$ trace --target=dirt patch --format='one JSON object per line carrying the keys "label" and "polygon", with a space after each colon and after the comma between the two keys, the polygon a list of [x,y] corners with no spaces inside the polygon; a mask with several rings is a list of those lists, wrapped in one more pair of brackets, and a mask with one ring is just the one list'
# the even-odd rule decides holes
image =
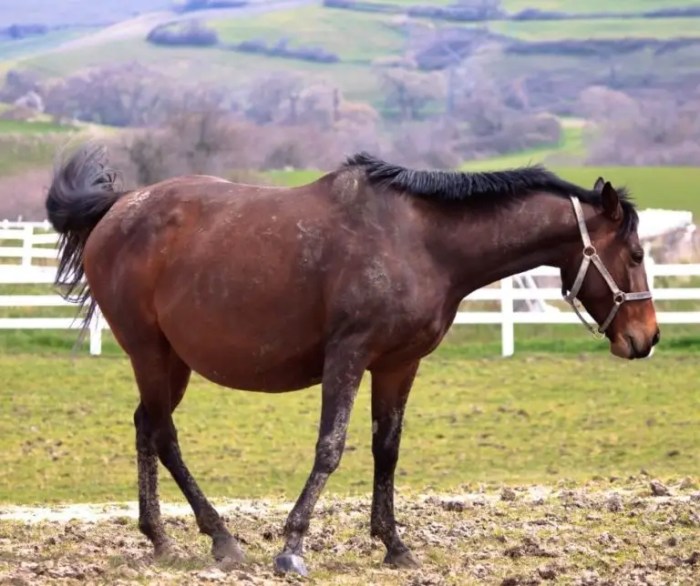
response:
{"label": "dirt patch", "polygon": [[[412,586],[454,584],[494,584],[498,585],[563,584],[577,585],[697,584],[700,579],[700,499],[693,484],[667,485],[668,495],[657,496],[647,480],[638,480],[610,490],[593,487],[558,489],[535,487],[510,489],[505,500],[502,491],[457,495],[404,495],[396,500],[401,533],[423,565],[419,570],[393,570],[382,566],[383,547],[369,536],[370,498],[336,499],[328,497],[320,501],[306,544],[306,559],[311,571],[310,583],[335,584],[404,584]],[[281,529],[291,504],[273,501],[229,501],[216,503],[232,531],[239,537],[247,554],[247,563],[237,566],[212,561],[209,538],[199,534],[187,504],[163,506],[168,531],[178,545],[177,555],[168,561],[154,561],[149,544],[137,530],[135,504],[81,505],[35,509],[24,507],[0,507],[0,584],[233,584],[272,584],[297,582],[301,579],[277,577],[271,570],[271,560],[282,544]]]}

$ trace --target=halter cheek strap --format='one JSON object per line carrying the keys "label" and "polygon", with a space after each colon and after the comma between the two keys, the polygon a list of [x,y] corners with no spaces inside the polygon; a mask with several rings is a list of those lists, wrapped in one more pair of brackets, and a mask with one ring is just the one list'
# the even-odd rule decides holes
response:
{"label": "halter cheek strap", "polygon": [[[584,214],[579,199],[571,195],[571,200],[584,247],[583,252],[583,258],[579,270],[569,293],[566,295],[564,287],[562,293],[565,299],[571,306],[584,325],[596,336],[602,337],[612,322],[623,303],[630,301],[652,299],[651,291],[626,293],[620,290],[611,274],[605,267],[590,239],[586,225]],[[587,322],[576,304],[577,298],[588,270],[591,264],[596,267],[612,292],[613,298],[613,305],[605,321],[597,328]]]}

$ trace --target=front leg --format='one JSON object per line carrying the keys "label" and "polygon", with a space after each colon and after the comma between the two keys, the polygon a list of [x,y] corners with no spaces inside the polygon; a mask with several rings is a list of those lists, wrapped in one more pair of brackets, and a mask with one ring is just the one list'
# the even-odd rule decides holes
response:
{"label": "front leg", "polygon": [[294,571],[304,576],[309,575],[303,559],[303,540],[308,530],[314,507],[329,477],[339,465],[344,448],[348,424],[355,397],[366,365],[358,361],[355,355],[344,348],[327,354],[322,381],[322,401],[320,427],[313,467],[309,477],[294,507],[288,517],[284,528],[285,542],[283,550],[275,559],[275,570],[283,573]]}
{"label": "front leg", "polygon": [[388,371],[372,371],[372,449],[374,460],[374,482],[371,518],[371,536],[380,538],[386,547],[387,551],[384,563],[400,567],[415,567],[419,565],[408,548],[402,541],[397,533],[394,509],[394,474],[398,459],[403,420],[406,403],[419,365],[419,361]]}

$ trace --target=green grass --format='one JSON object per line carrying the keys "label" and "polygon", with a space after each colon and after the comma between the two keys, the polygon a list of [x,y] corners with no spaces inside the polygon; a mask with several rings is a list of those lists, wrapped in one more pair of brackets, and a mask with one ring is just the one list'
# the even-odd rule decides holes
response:
{"label": "green grass", "polygon": [[487,170],[517,167],[537,162],[545,162],[549,165],[551,160],[572,162],[578,164],[582,162],[585,156],[582,128],[578,120],[563,120],[562,121],[562,136],[559,144],[535,148],[486,159],[466,162],[460,168],[464,170]]}
{"label": "green grass", "polygon": [[52,132],[69,132],[75,129],[75,127],[57,124],[45,120],[29,121],[0,119],[0,135],[5,134],[32,134]]}
{"label": "green grass", "polygon": [[270,44],[289,37],[291,47],[302,45],[321,47],[338,55],[343,61],[366,62],[381,56],[399,54],[403,50],[404,37],[397,29],[390,26],[391,16],[325,8],[320,5],[266,13],[249,17],[213,21],[208,24],[218,32],[221,42],[230,43],[238,43],[245,40],[264,40]]}
{"label": "green grass", "polygon": [[[566,357],[577,356],[581,354],[608,354],[607,344],[595,340],[579,325],[534,325],[522,324],[515,327],[515,354],[526,356],[538,353],[555,354]],[[78,331],[44,330],[0,330],[0,353],[8,355],[55,353],[66,357],[75,349],[77,356],[86,356],[88,352],[87,337],[82,346],[75,348],[78,337]],[[493,358],[501,355],[501,328],[496,325],[454,325],[440,351],[457,358]],[[692,325],[664,325],[662,327],[663,339],[662,352],[675,354],[700,351],[700,328]],[[31,311],[27,308],[11,308],[1,311],[2,317],[74,317],[75,313],[72,308],[56,308],[52,310]],[[102,354],[108,357],[124,356],[122,351],[109,332],[104,332]],[[77,319],[76,324],[82,323]]]}
{"label": "green grass", "polygon": [[[424,2],[421,0],[377,0],[383,4],[390,4],[399,6],[403,6],[406,8],[413,6],[420,5],[426,6],[429,2]],[[431,0],[429,4],[437,6],[448,6],[455,3],[454,0]]]}
{"label": "green grass", "polygon": [[[695,355],[656,355],[652,361],[629,363],[605,356],[532,356],[509,359],[465,359],[440,350],[424,362],[409,405],[398,475],[398,487],[449,490],[471,482],[551,482],[563,478],[580,481],[599,475],[627,475],[644,468],[654,475],[681,476],[700,467],[697,429],[700,422],[700,400],[695,383],[697,371]],[[133,500],[136,495],[132,415],[138,399],[129,365],[124,358],[79,359],[37,354],[0,356],[0,369],[6,382],[0,389],[0,502],[23,503],[73,501]],[[319,387],[283,395],[236,392],[216,387],[195,376],[176,418],[185,459],[206,493],[219,497],[277,496],[294,500],[312,464],[320,402]],[[330,493],[362,494],[371,488],[370,426],[368,380],[366,376],[354,410],[344,460],[327,487]],[[181,494],[165,473],[161,492],[167,500],[181,500]]]}
{"label": "green grass", "polygon": [[[568,12],[578,14],[596,12],[643,12],[674,7],[682,7],[697,6],[697,0],[619,0],[614,3],[604,0],[589,0],[585,2],[578,0],[502,0],[501,4],[504,10],[513,13],[530,8],[536,8],[542,10]],[[381,0],[382,3],[405,6],[424,5],[446,5],[455,4],[454,0],[433,0],[429,2],[424,0]]]}
{"label": "green grass", "polygon": [[29,170],[50,167],[60,149],[72,141],[82,141],[92,137],[98,140],[113,137],[122,130],[117,128],[99,124],[61,125],[53,123],[48,115],[42,115],[31,121],[0,120],[0,178],[15,175]]}
{"label": "green grass", "polygon": [[642,12],[670,8],[694,7],[698,5],[697,0],[618,0],[614,3],[607,0],[588,0],[584,2],[577,0],[502,0],[502,7],[509,12],[518,12],[528,8],[575,13],[608,12]]}
{"label": "green grass", "polygon": [[299,186],[314,181],[324,173],[318,170],[301,169],[299,170],[276,170],[266,171],[261,174],[267,182],[272,184],[292,186]]}
{"label": "green grass", "polygon": [[653,38],[661,40],[682,37],[700,37],[700,18],[670,18],[658,19],[631,18],[627,19],[602,19],[559,21],[495,21],[488,24],[491,31],[523,40],[534,42],[575,39]]}
{"label": "green grass", "polygon": [[45,35],[33,36],[22,39],[12,40],[0,40],[0,60],[5,60],[21,58],[35,53],[39,53],[47,51],[67,41],[75,39],[85,34],[89,30],[84,28],[79,30],[64,30],[51,32]]}
{"label": "green grass", "polygon": [[16,174],[29,169],[49,165],[55,155],[57,147],[59,143],[54,140],[44,139],[40,141],[9,141],[0,135],[0,150],[3,154],[0,157],[0,177],[8,175]]}
{"label": "green grass", "polygon": [[700,168],[694,167],[646,167],[642,168],[630,167],[614,167],[593,166],[573,168],[565,167],[554,169],[564,177],[583,185],[591,185],[599,175],[609,180],[615,185],[628,185],[637,204],[641,208],[647,208],[682,209],[692,211],[695,218],[700,218],[700,200],[697,196],[696,186],[700,184]]}

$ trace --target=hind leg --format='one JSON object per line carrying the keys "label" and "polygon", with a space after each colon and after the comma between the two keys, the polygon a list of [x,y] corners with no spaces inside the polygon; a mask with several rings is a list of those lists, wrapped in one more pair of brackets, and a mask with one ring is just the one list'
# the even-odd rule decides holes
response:
{"label": "hind leg", "polygon": [[[174,352],[162,337],[155,348],[140,352],[132,358],[132,364],[141,396],[141,405],[151,444],[163,465],[170,473],[192,508],[201,532],[212,537],[212,553],[218,561],[226,556],[240,562],[243,558],[243,553],[235,539],[228,530],[220,516],[204,495],[183,461],[178,442],[176,429],[171,414],[182,399],[191,371]],[[157,508],[144,506],[144,527],[157,527],[151,539],[157,552],[159,538],[165,535],[163,531],[159,533],[157,528],[162,526]],[[145,474],[144,487],[151,500],[143,499],[146,505],[157,502],[154,488],[156,475]]]}
{"label": "hind leg", "polygon": [[[153,439],[153,429],[142,401],[134,412],[134,422],[136,430],[136,441],[138,476],[139,502],[139,529],[153,543],[156,557],[160,557],[169,553],[171,548],[171,543],[166,533],[162,522],[158,494],[158,457]],[[184,364],[182,368],[177,368],[177,364],[174,360],[168,375],[168,388],[170,396],[170,409],[172,413],[183,398],[189,379],[190,371]]]}
{"label": "hind leg", "polygon": [[160,557],[168,553],[171,545],[162,521],[157,490],[158,482],[158,458],[152,438],[151,428],[142,403],[140,403],[134,414],[134,422],[136,430],[136,439],[138,482],[139,510],[139,529],[153,544],[156,557]]}

